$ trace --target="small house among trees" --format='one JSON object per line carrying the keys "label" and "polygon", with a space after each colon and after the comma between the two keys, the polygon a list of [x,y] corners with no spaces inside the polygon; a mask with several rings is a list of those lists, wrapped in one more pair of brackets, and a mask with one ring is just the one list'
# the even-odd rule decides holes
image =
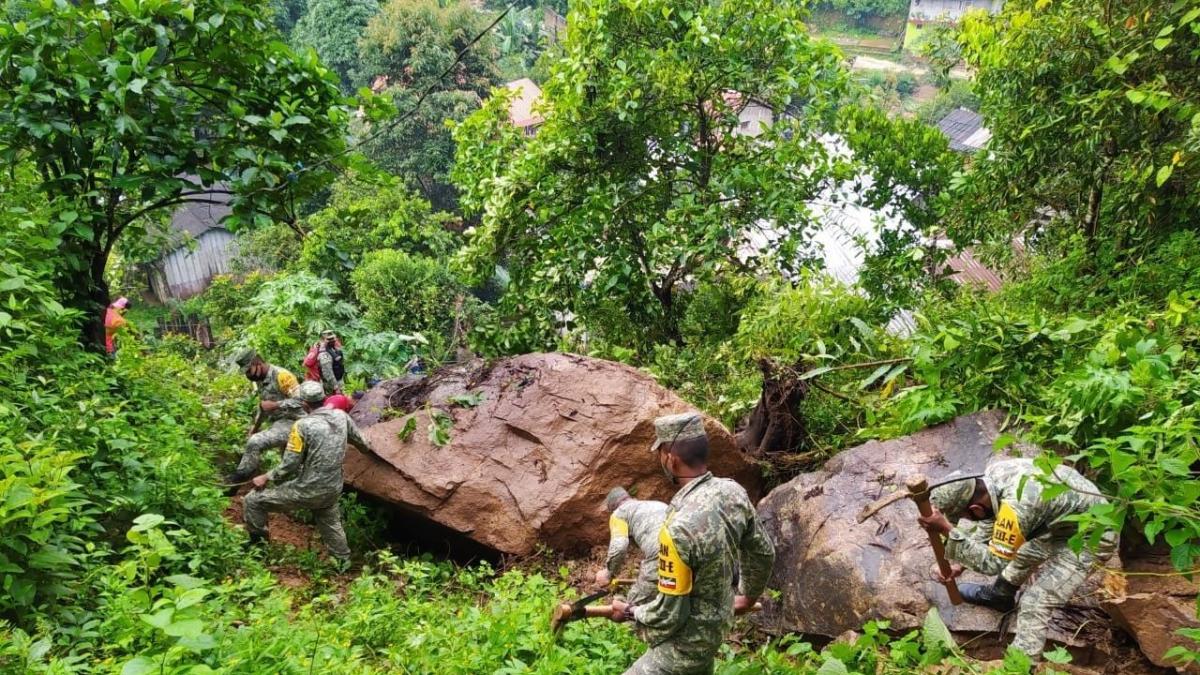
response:
{"label": "small house among trees", "polygon": [[167,243],[161,256],[151,264],[149,275],[150,290],[158,301],[163,302],[173,299],[186,299],[205,290],[215,275],[228,273],[236,252],[236,245],[233,234],[220,223],[221,219],[231,213],[228,194],[213,191],[208,199],[216,203],[193,202],[184,205],[172,215]]}
{"label": "small house among trees", "polygon": [[538,85],[528,78],[522,78],[505,84],[505,87],[514,93],[510,106],[509,112],[510,120],[514,126],[520,128],[528,136],[533,136],[544,121],[543,117],[534,111],[535,106],[540,102],[542,93]]}

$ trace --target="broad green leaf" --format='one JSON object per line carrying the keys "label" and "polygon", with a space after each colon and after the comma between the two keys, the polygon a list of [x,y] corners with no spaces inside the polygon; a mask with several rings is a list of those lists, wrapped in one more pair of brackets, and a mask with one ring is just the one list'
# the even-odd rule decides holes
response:
{"label": "broad green leaf", "polygon": [[189,619],[172,623],[163,628],[164,633],[172,637],[191,638],[196,638],[202,634],[204,629],[204,625],[203,621],[196,619]]}
{"label": "broad green leaf", "polygon": [[145,656],[137,656],[124,664],[121,671],[121,675],[148,675],[152,673],[158,673],[160,668],[158,663]]}
{"label": "broad green leaf", "polygon": [[833,657],[828,657],[816,671],[814,675],[849,675],[849,671],[841,660]]}
{"label": "broad green leaf", "polygon": [[1160,187],[1170,178],[1174,170],[1174,165],[1170,164],[1167,164],[1160,167],[1156,173],[1156,185]]}

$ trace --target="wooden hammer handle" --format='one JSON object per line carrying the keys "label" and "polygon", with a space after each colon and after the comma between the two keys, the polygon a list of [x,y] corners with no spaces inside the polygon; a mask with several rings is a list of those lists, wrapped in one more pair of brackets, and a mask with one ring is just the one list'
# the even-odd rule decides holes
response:
{"label": "wooden hammer handle", "polygon": [[[612,604],[605,604],[603,605],[589,605],[584,608],[584,615],[589,618],[610,617],[612,613]],[[757,601],[754,605],[746,609],[736,612],[736,614],[741,615],[746,613],[762,611],[762,603]]]}
{"label": "wooden hammer handle", "polygon": [[[945,555],[944,544],[939,534],[932,532],[927,533],[941,575],[950,581],[943,582],[952,605],[960,605],[963,601],[955,580],[951,576],[951,567]],[[911,497],[916,504],[922,517],[928,517],[932,515],[932,507],[929,500],[929,492],[927,482],[923,477],[914,477],[907,485]]]}

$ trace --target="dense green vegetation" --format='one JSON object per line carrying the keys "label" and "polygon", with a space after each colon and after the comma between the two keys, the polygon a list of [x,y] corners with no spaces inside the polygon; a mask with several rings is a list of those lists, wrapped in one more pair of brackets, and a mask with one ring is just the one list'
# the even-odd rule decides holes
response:
{"label": "dense green vegetation", "polygon": [[[252,410],[245,379],[222,360],[245,344],[294,369],[319,331],[335,326],[346,340],[349,387],[400,373],[415,355],[435,366],[465,348],[487,357],[563,348],[633,363],[733,427],[755,406],[767,371],[810,383],[795,411],[805,433],[764,458],[775,481],[867,438],[903,435],[966,413],[998,407],[1017,421],[999,444],[1028,439],[1046,447],[1042,466],[1071,462],[1115,499],[1082,518],[1081,546],[1106,526],[1165,543],[1178,571],[1194,570],[1200,555],[1200,444],[1200,240],[1198,206],[1200,3],[1010,0],[999,17],[976,16],[929,48],[948,65],[963,57],[976,75],[946,100],[977,100],[994,137],[985,151],[964,159],[922,121],[887,116],[845,70],[838,49],[807,34],[802,7],[768,0],[576,0],[569,37],[551,49],[535,23],[545,2],[526,2],[475,43],[501,7],[412,0],[385,3],[125,0],[110,4],[8,3],[0,32],[0,153],[9,163],[0,190],[0,616],[0,671],[61,673],[456,672],[618,672],[642,649],[626,628],[603,622],[571,625],[555,642],[545,618],[577,570],[545,555],[508,570],[395,555],[379,539],[381,515],[347,496],[343,504],[357,569],[339,576],[314,553],[282,546],[248,554],[243,533],[226,521],[217,478],[239,450]],[[208,353],[184,338],[156,338],[145,324],[121,336],[115,360],[92,353],[108,280],[128,286],[132,268],[160,246],[165,216],[193,190],[219,185],[232,191],[246,275],[220,278],[184,308],[211,319],[220,347]],[[922,630],[903,636],[871,623],[855,641],[817,649],[793,636],[771,641],[750,629],[722,653],[717,672],[904,672],[948,660],[970,671],[934,614]],[[814,239],[831,209],[872,208],[882,228],[853,286],[826,275]],[[532,137],[510,126],[500,68],[543,83],[545,125]],[[949,282],[939,239],[976,250],[1007,282],[992,294]],[[755,138],[738,133],[745,101],[788,113]],[[380,95],[345,95],[385,76]],[[1019,655],[998,668],[1024,672]]]}

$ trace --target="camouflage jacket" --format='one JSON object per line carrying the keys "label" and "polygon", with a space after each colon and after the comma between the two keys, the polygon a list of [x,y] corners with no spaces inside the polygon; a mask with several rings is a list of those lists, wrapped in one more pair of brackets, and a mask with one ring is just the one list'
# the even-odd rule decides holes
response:
{"label": "camouflage jacket", "polygon": [[610,517],[610,539],[605,566],[613,578],[617,577],[625,562],[631,542],[638,548],[642,555],[639,568],[638,581],[653,584],[657,574],[658,534],[664,522],[669,506],[663,502],[643,500],[628,499],[615,510]]}
{"label": "camouflage jacket", "polygon": [[690,482],[672,498],[666,520],[658,535],[658,593],[650,603],[634,608],[634,617],[648,644],[653,646],[668,640],[697,649],[716,651],[733,622],[733,580],[736,567],[740,564],[740,594],[757,598],[766,587],[774,560],[774,549],[744,489],[735,482],[706,473]]}
{"label": "camouflage jacket", "polygon": [[295,422],[280,464],[266,474],[272,483],[284,483],[305,497],[315,497],[340,493],[343,486],[343,463],[347,441],[363,452],[373,452],[369,445],[347,413],[331,408],[321,408]]}
{"label": "camouflage jacket", "polygon": [[337,378],[334,369],[334,358],[323,345],[318,354],[318,361],[322,384],[325,389],[327,395],[331,395],[336,391],[342,388],[343,382]]}
{"label": "camouflage jacket", "polygon": [[1077,529],[1076,524],[1064,517],[1085,512],[1094,505],[1108,503],[1096,486],[1070,467],[1060,466],[1055,470],[1053,481],[1067,484],[1071,489],[1050,499],[1043,499],[1044,485],[1037,479],[1042,473],[1028,458],[997,461],[987,468],[983,477],[992,501],[995,519],[977,522],[961,521],[950,534],[946,546],[947,556],[979,572],[990,575],[1003,574],[1009,580],[1023,580],[1044,556],[1038,556],[1038,560],[1026,560],[1021,550],[1024,543],[1037,539],[1048,542],[1060,542],[1064,546]]}
{"label": "camouflage jacket", "polygon": [[297,378],[290,371],[271,364],[264,379],[256,384],[257,393],[261,401],[271,401],[280,403],[279,408],[269,413],[264,413],[267,420],[289,419],[296,420],[304,415],[304,408],[299,400],[292,398],[299,385]]}

